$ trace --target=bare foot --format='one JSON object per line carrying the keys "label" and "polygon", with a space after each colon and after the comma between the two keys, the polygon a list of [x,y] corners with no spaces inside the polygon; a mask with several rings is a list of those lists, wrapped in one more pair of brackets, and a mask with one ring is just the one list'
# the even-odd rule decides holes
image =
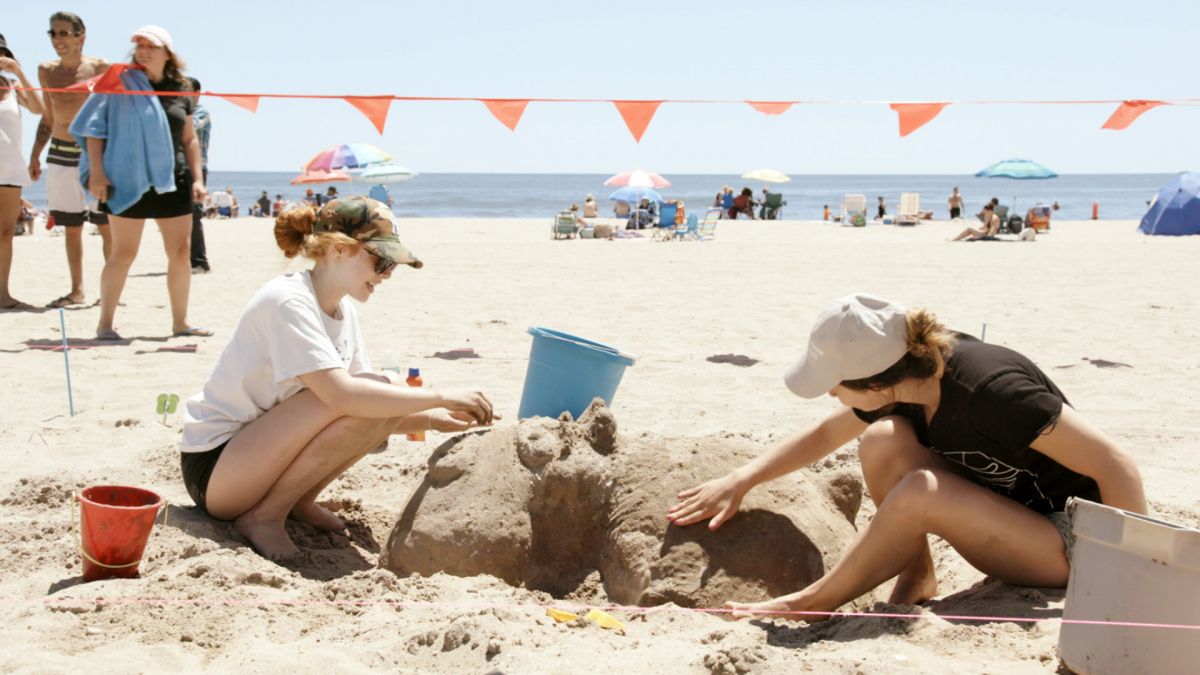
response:
{"label": "bare foot", "polygon": [[346,529],[346,523],[331,511],[313,502],[310,502],[306,505],[298,503],[293,508],[290,514],[295,519],[309,524],[320,529],[330,531],[342,531]]}
{"label": "bare foot", "polygon": [[803,613],[799,607],[793,607],[790,603],[776,599],[755,603],[725,602],[724,609],[732,610],[728,615],[731,619],[738,620],[749,618],[776,618],[794,621],[802,620],[809,622],[823,621],[829,618],[826,614],[814,614]]}
{"label": "bare foot", "polygon": [[234,528],[249,540],[253,549],[260,555],[269,560],[277,561],[298,554],[299,550],[290,539],[284,528],[283,523],[274,521],[255,520],[244,514],[234,521]]}
{"label": "bare foot", "polygon": [[898,576],[896,583],[889,597],[888,603],[897,604],[913,605],[923,603],[937,596],[938,586],[936,576],[932,574],[921,574],[914,577],[905,572]]}

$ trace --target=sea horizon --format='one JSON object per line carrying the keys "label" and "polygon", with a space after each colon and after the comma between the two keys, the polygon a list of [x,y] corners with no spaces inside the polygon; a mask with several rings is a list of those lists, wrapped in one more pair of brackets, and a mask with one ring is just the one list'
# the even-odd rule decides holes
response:
{"label": "sea horizon", "polygon": [[[1072,220],[1091,219],[1093,202],[1097,202],[1100,219],[1139,219],[1160,187],[1176,175],[1168,173],[1124,173],[1064,174],[1049,180],[990,179],[958,174],[792,174],[791,182],[772,185],[741,179],[737,174],[665,174],[673,186],[659,191],[664,199],[682,199],[692,211],[709,208],[717,192],[726,184],[738,191],[747,186],[759,197],[764,186],[785,196],[784,220],[819,220],[826,204],[834,214],[840,213],[843,195],[865,194],[871,215],[875,213],[878,197],[883,197],[889,213],[896,214],[901,193],[914,192],[921,194],[921,210],[932,211],[936,219],[948,218],[947,198],[954,187],[959,187],[965,199],[967,215],[978,211],[994,196],[1017,214],[1036,204],[1060,204],[1056,218]],[[611,173],[511,172],[437,172],[419,174],[410,181],[388,185],[394,210],[400,217],[547,218],[592,194],[599,203],[602,216],[612,212],[608,196],[615,189],[602,184]],[[211,171],[209,175],[209,191],[232,188],[246,216],[249,206],[265,189],[271,199],[280,194],[287,202],[303,199],[308,186],[289,185],[299,171]],[[340,195],[365,194],[372,184],[354,181],[310,186],[323,192],[333,185]],[[38,208],[46,208],[44,179],[25,189],[23,195]]]}

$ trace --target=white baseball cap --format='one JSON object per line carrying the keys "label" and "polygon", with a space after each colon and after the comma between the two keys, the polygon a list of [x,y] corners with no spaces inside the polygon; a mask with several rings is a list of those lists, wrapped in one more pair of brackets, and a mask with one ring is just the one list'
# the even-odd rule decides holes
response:
{"label": "white baseball cap", "polygon": [[142,37],[155,46],[164,47],[168,49],[173,49],[172,39],[168,31],[160,26],[152,25],[145,25],[135,31],[130,38],[131,42],[136,42],[137,37]]}
{"label": "white baseball cap", "polygon": [[784,382],[792,392],[803,398],[814,398],[825,394],[842,381],[861,379],[883,372],[900,360],[907,352],[907,308],[867,293],[855,293],[841,298],[828,305],[818,318],[811,331],[806,353],[784,373]]}

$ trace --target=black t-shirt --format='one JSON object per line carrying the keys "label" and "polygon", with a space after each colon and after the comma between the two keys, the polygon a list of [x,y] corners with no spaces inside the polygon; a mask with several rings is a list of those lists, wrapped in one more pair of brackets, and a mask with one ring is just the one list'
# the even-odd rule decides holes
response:
{"label": "black t-shirt", "polygon": [[[159,96],[159,101],[166,115],[175,152],[175,168],[177,174],[189,169],[184,149],[183,140],[184,125],[188,123],[188,116],[192,114],[196,106],[196,98],[191,96]],[[159,92],[170,91],[190,91],[190,84],[183,83],[164,77],[160,81],[151,83],[154,90]]]}
{"label": "black t-shirt", "polygon": [[1043,514],[1063,510],[1068,497],[1076,496],[1100,502],[1099,488],[1093,480],[1067,468],[1029,446],[1036,438],[1054,427],[1067,398],[1031,360],[1009,349],[960,334],[941,380],[940,404],[928,424],[920,405],[899,403],[871,412],[854,409],[856,416],[869,423],[888,415],[901,415],[912,422],[919,441],[943,458],[965,468],[974,481]]}

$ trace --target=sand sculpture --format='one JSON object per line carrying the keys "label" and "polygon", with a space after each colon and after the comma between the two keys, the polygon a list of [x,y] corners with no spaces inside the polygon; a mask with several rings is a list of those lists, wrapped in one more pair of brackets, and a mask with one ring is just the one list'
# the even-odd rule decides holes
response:
{"label": "sand sculpture", "polygon": [[726,599],[757,600],[796,590],[822,575],[855,534],[853,523],[863,493],[855,466],[827,460],[822,471],[802,471],[759,487],[747,496],[738,515],[714,533],[702,525],[675,527],[664,518],[679,491],[728,470],[763,451],[761,444],[731,433],[699,438],[618,437],[615,418],[598,398],[578,420],[534,417],[509,427],[458,436],[444,443],[431,456],[425,478],[412,495],[390,535],[383,565],[400,574],[494,575],[511,584],[547,591],[559,598],[571,592],[596,570],[610,602],[647,606],[668,602],[690,607],[717,606]]}

